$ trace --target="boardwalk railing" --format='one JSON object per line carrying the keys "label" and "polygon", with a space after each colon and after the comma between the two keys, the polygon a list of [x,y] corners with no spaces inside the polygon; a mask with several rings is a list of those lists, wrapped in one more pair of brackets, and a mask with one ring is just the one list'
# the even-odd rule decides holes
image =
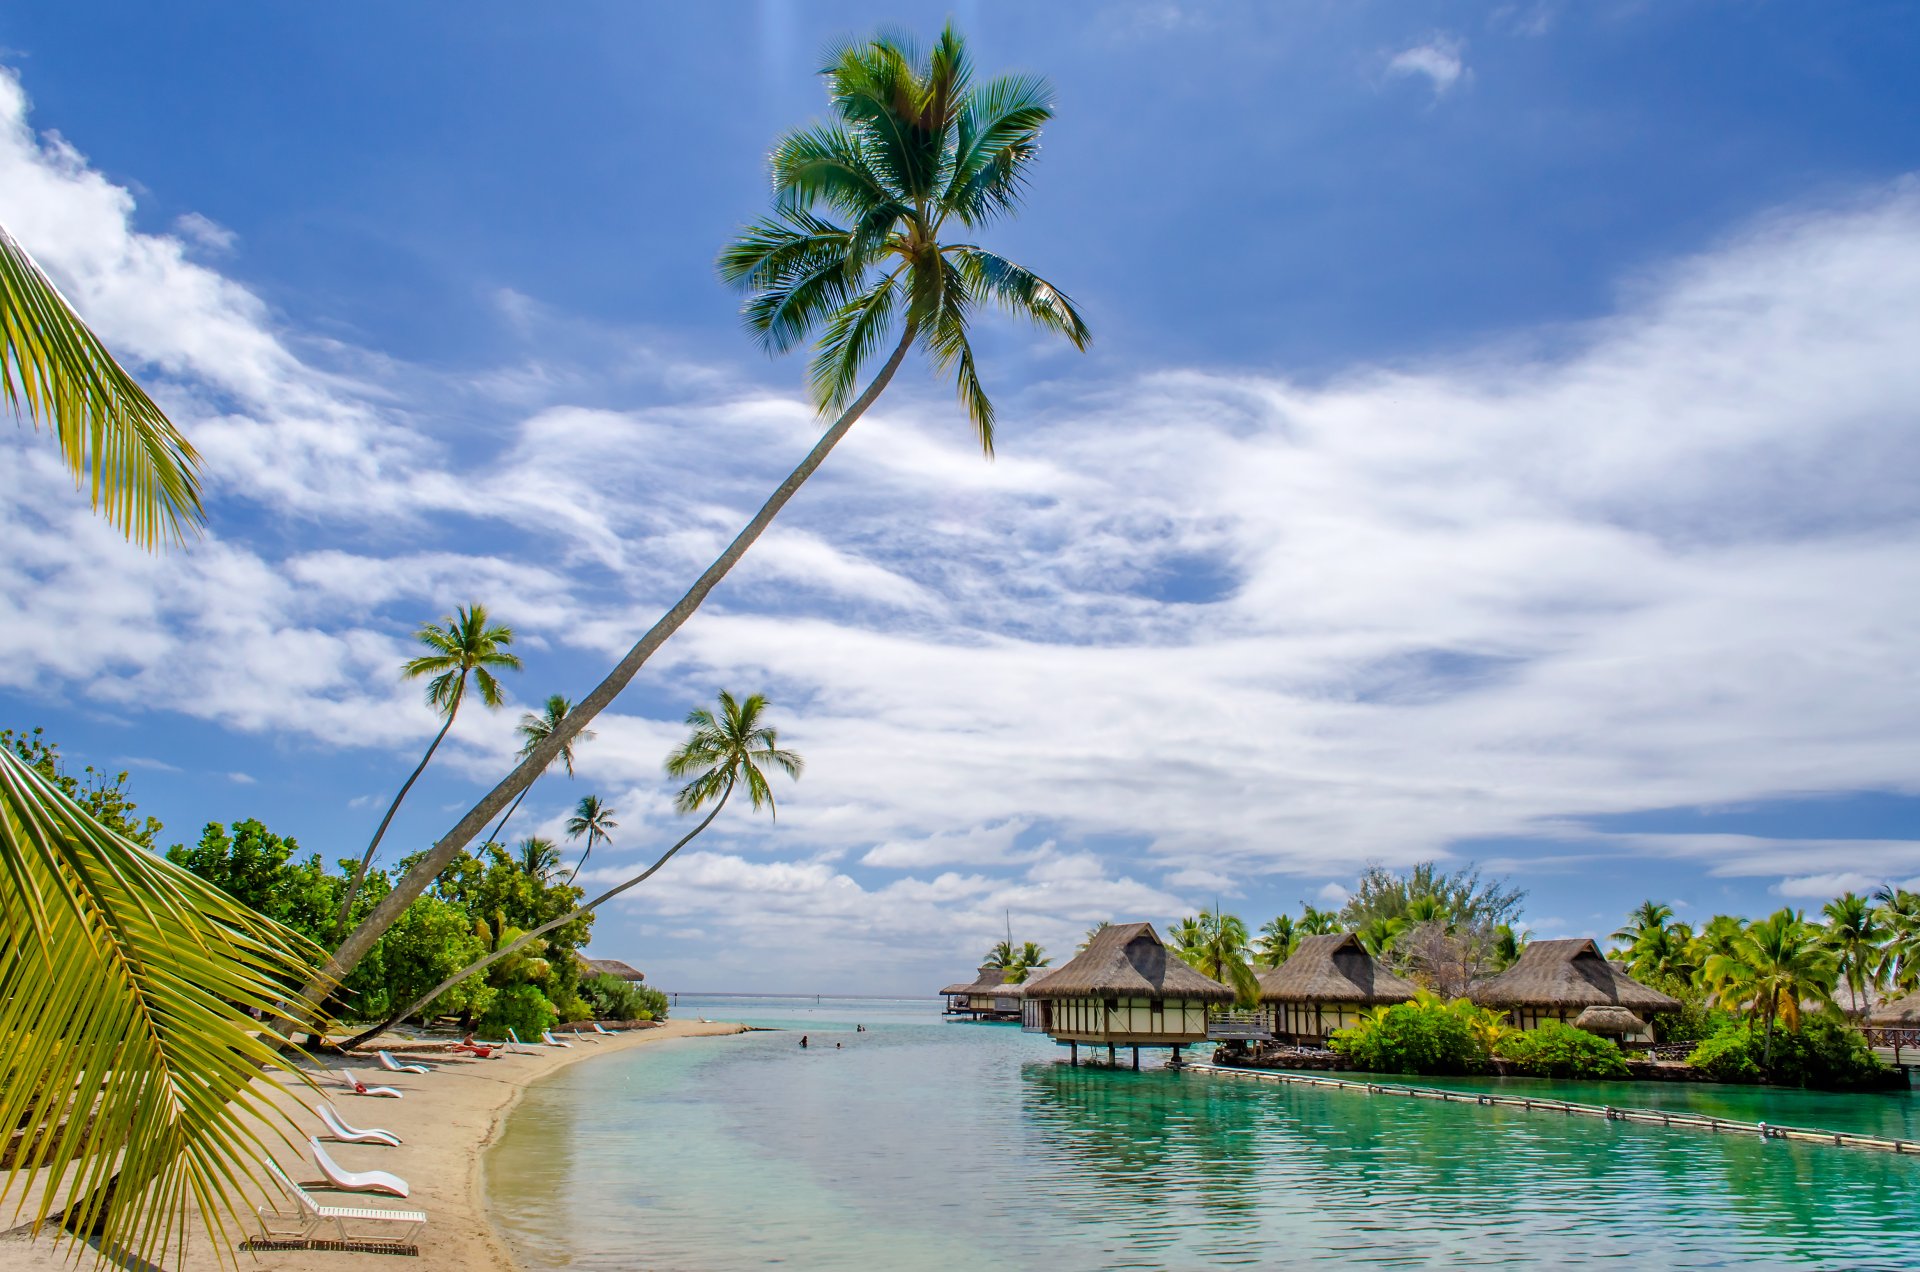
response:
{"label": "boardwalk railing", "polygon": [[1312,1075],[1225,1067],[1197,1062],[1186,1066],[1187,1071],[1287,1084],[1341,1089],[1369,1094],[1522,1109],[1526,1111],[1601,1118],[1616,1121],[1825,1144],[1920,1156],[1920,1142],[1849,1132],[1742,1121],[1699,1114],[1445,1089],[1349,1080]]}

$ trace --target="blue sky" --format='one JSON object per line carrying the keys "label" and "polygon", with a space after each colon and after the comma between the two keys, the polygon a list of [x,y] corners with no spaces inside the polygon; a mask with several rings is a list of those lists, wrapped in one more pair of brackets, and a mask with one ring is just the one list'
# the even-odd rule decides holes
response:
{"label": "blue sky", "polygon": [[1249,918],[1335,897],[1366,861],[1477,860],[1531,889],[1528,919],[1541,934],[1604,934],[1641,897],[1751,913],[1918,874],[1915,461],[1920,220],[1912,11],[1889,5],[631,5],[133,9],[78,3],[0,13],[0,216],[149,380],[209,458],[212,535],[191,552],[144,559],[91,524],[30,430],[9,429],[0,517],[0,720],[46,726],[75,758],[132,771],[135,795],[182,839],[208,820],[254,816],[336,857],[357,850],[434,723],[396,671],[414,625],[479,598],[517,626],[528,662],[512,710],[464,720],[388,842],[426,844],[500,771],[519,710],[551,692],[584,692],[811,441],[800,363],[757,353],[710,264],[729,231],[764,207],[767,145],[820,112],[819,51],[837,37],[958,20],[984,68],[1043,71],[1059,96],[1026,212],[993,240],[1073,293],[1096,328],[1087,356],[991,322],[979,347],[1003,415],[1000,459],[981,461],[945,388],[907,374],[719,595],[605,718],[576,779],[537,787],[519,829],[549,831],[587,790],[621,809],[608,880],[673,830],[659,763],[685,710],[722,687],[766,691],[811,766],[773,825],[741,815],[600,923],[594,947],[681,989],[923,990],[951,979],[1005,923],[1062,948],[1095,918],[1167,918],[1218,896]]}

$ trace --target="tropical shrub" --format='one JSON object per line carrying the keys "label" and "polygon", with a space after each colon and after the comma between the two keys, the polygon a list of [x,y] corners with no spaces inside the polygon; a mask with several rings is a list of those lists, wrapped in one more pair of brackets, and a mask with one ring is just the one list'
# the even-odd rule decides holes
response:
{"label": "tropical shrub", "polygon": [[1688,1058],[1691,1065],[1716,1081],[1742,1083],[1769,1081],[1774,1084],[1840,1090],[1877,1086],[1887,1074],[1886,1066],[1874,1055],[1861,1034],[1845,1022],[1824,1016],[1808,1018],[1798,1032],[1776,1029],[1772,1038],[1771,1068],[1767,1068],[1765,1030],[1744,1022],[1729,1023],[1703,1042]]}
{"label": "tropical shrub", "polygon": [[1619,1047],[1611,1040],[1554,1020],[1547,1020],[1532,1030],[1507,1032],[1495,1045],[1493,1053],[1511,1062],[1522,1073],[1529,1076],[1563,1078],[1625,1078],[1629,1071]]}
{"label": "tropical shrub", "polygon": [[664,1019],[667,1013],[667,996],[660,991],[641,984],[631,983],[617,976],[600,974],[581,981],[580,990],[590,1004],[593,1018],[605,1020],[641,1020]]}
{"label": "tropical shrub", "polygon": [[1738,1019],[1735,1014],[1713,1006],[1708,1002],[1708,992],[1691,978],[1673,973],[1659,973],[1642,978],[1649,987],[1668,995],[1680,1003],[1679,1010],[1652,1015],[1651,1023],[1656,1041],[1663,1043],[1704,1040]]}
{"label": "tropical shrub", "polygon": [[560,1020],[557,1011],[537,987],[522,983],[508,986],[498,991],[480,1021],[479,1032],[490,1038],[503,1037],[508,1029],[513,1029],[522,1039],[537,1038],[540,1033],[553,1027]]}
{"label": "tropical shrub", "polygon": [[1484,1069],[1488,1053],[1465,1011],[1456,1010],[1429,994],[1419,999],[1390,1007],[1376,1008],[1356,1026],[1334,1032],[1328,1044],[1355,1069],[1372,1072],[1422,1074],[1465,1074]]}

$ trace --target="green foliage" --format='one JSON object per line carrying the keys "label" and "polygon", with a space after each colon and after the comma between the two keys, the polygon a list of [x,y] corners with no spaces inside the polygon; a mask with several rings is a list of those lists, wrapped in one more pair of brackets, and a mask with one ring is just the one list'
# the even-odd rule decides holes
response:
{"label": "green foliage", "polygon": [[1170,932],[1172,942],[1179,956],[1197,971],[1235,990],[1237,1005],[1249,1008],[1258,1002],[1258,979],[1250,963],[1251,943],[1245,923],[1237,916],[1216,910],[1203,909],[1198,915],[1184,918],[1175,923]]}
{"label": "green foliage", "polygon": [[1707,991],[1692,979],[1675,973],[1661,973],[1647,976],[1642,980],[1648,987],[1669,995],[1681,1004],[1679,1011],[1654,1013],[1650,1019],[1656,1041],[1663,1043],[1704,1040],[1737,1019],[1735,1015],[1711,1004]]}
{"label": "green foliage", "polygon": [[558,1023],[559,1014],[540,989],[530,984],[522,983],[508,986],[497,993],[479,1022],[479,1032],[490,1038],[503,1038],[508,1029],[514,1030],[522,1039],[537,1038],[540,1033]]}
{"label": "green foliage", "polygon": [[[416,899],[381,940],[382,975],[379,998],[358,1005],[365,1016],[376,1020],[411,1002],[485,952],[466,912],[429,894]],[[497,991],[477,975],[462,982],[435,999],[422,1016],[456,1013],[485,1014]]]}
{"label": "green foliage", "polygon": [[80,806],[96,822],[116,834],[151,851],[163,826],[157,818],[136,816],[136,806],[125,790],[129,775],[125,770],[111,777],[87,764],[79,778],[67,772],[59,754],[58,744],[45,741],[43,728],[36,727],[29,732],[0,729],[0,746],[10,750],[28,766]]}
{"label": "green foliage", "polygon": [[1565,1078],[1623,1078],[1628,1076],[1628,1069],[1619,1047],[1611,1040],[1554,1020],[1549,1020],[1530,1030],[1514,1030],[1505,1034],[1495,1046],[1493,1053],[1511,1062],[1527,1076]]}
{"label": "green foliage", "polygon": [[1828,1016],[1809,1017],[1799,1031],[1776,1030],[1771,1040],[1771,1066],[1767,1062],[1768,1041],[1764,1030],[1745,1022],[1730,1022],[1707,1039],[1689,1056],[1689,1063],[1716,1081],[1750,1083],[1765,1080],[1776,1084],[1834,1090],[1878,1087],[1888,1068],[1874,1055],[1861,1034],[1845,1022]]}
{"label": "green foliage", "polygon": [[591,1007],[592,1018],[604,1020],[636,1020],[665,1019],[669,1000],[661,991],[608,974],[601,974],[583,980],[579,988]]}
{"label": "green foliage", "polygon": [[341,879],[328,875],[317,853],[300,862],[293,859],[300,847],[294,839],[277,836],[258,820],[248,819],[226,827],[210,822],[193,848],[176,845],[167,851],[168,859],[219,887],[233,898],[317,941],[323,939],[339,899]]}
{"label": "green foliage", "polygon": [[1374,1009],[1356,1026],[1334,1032],[1328,1044],[1355,1069],[1370,1072],[1432,1075],[1473,1073],[1484,1069],[1489,1052],[1481,1030],[1477,1030],[1470,1013],[1479,1010],[1463,999],[1449,1005],[1428,994],[1411,1002]]}
{"label": "green foliage", "polygon": [[1435,862],[1420,862],[1404,873],[1391,872],[1379,865],[1369,866],[1360,877],[1357,888],[1339,913],[1341,925],[1348,930],[1361,930],[1377,920],[1419,922],[1417,904],[1425,902],[1424,912],[1429,918],[1442,913],[1459,926],[1514,924],[1527,894],[1525,890],[1507,887],[1503,880],[1483,880],[1477,868],[1470,865],[1452,873],[1441,870]]}

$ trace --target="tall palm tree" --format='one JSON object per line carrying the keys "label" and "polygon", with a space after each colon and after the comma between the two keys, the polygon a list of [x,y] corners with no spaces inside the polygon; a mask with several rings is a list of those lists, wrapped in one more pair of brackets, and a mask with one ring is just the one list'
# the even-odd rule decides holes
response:
{"label": "tall palm tree", "polygon": [[492,624],[484,606],[476,603],[459,609],[443,625],[423,624],[415,638],[430,651],[403,664],[403,677],[412,680],[431,675],[427,688],[427,702],[443,716],[443,723],[421,759],[394,797],[346,887],[335,925],[336,935],[344,931],[348,916],[381,841],[403,800],[453,725],[471,679],[485,707],[496,708],[504,702],[504,691],[492,671],[521,668],[520,659],[507,650],[515,638],[510,627]]}
{"label": "tall palm tree", "polygon": [[586,848],[565,882],[570,886],[589,856],[597,841],[611,843],[611,831],[618,828],[619,823],[613,819],[614,809],[603,802],[598,796],[590,794],[580,799],[573,816],[568,819],[565,828],[570,839],[578,839],[584,836],[587,842]]}
{"label": "tall palm tree", "polygon": [[1178,955],[1198,971],[1234,990],[1240,1006],[1253,1006],[1258,1000],[1257,977],[1248,961],[1249,936],[1244,922],[1236,916],[1223,913],[1217,907],[1178,921],[1172,930]]}
{"label": "tall palm tree", "polygon": [[1821,931],[1790,909],[1783,909],[1750,925],[1733,943],[1731,955],[1713,955],[1707,969],[1719,987],[1715,998],[1723,1005],[1735,1005],[1752,1017],[1764,1017],[1766,1029],[1762,1066],[1771,1068],[1771,1049],[1776,1020],[1793,1032],[1798,1032],[1801,1002],[1810,1000],[1829,1005],[1838,973],[1833,955],[1823,944]]}
{"label": "tall palm tree", "polygon": [[1612,934],[1610,939],[1629,949],[1651,934],[1664,932],[1674,913],[1668,905],[1647,898],[1629,913],[1627,924]]}
{"label": "tall palm tree", "polygon": [[1256,945],[1257,961],[1263,966],[1270,969],[1279,967],[1291,954],[1299,939],[1293,919],[1288,915],[1283,914],[1274,917],[1262,926]]}
{"label": "tall palm tree", "polygon": [[1903,991],[1912,990],[1920,980],[1920,894],[1892,885],[1885,885],[1875,890],[1874,897],[1884,933],[1879,975],[1892,988]]}
{"label": "tall palm tree", "polygon": [[[1090,331],[1063,290],[975,242],[970,236],[1014,212],[1032,171],[1042,127],[1053,115],[1048,84],[1033,75],[1005,76],[975,85],[961,37],[949,26],[925,59],[888,36],[844,47],[824,71],[834,122],[793,133],[776,144],[772,165],[775,211],[721,253],[722,277],[749,291],[744,318],[770,351],[790,350],[814,332],[821,333],[810,377],[815,404],[835,417],[820,439],[716,560],[545,741],[434,844],[335,950],[324,971],[337,979],[350,971],[405,909],[551,760],[561,744],[608,706],[660,646],[686,622],[884,390],[910,351],[919,346],[938,371],[951,372],[978,439],[991,454],[995,418],[971,349],[968,325],[976,309],[992,303],[1086,348]],[[851,390],[895,331],[894,345],[857,397]]]}
{"label": "tall palm tree", "polygon": [[696,708],[686,718],[693,729],[686,741],[666,758],[668,776],[687,780],[674,799],[677,812],[688,814],[709,806],[708,814],[643,871],[563,915],[529,931],[453,975],[390,1018],[350,1040],[348,1046],[359,1046],[393,1023],[416,1014],[449,989],[501,959],[509,957],[549,931],[593,911],[652,876],[713,822],[735,792],[744,791],[753,810],[775,811],[774,796],[766,775],[774,769],[797,781],[805,765],[798,753],[779,747],[777,730],[763,722],[767,701],[757,694],[738,700],[724,690],[718,696],[719,712]]}
{"label": "tall palm tree", "polygon": [[522,841],[516,860],[520,870],[530,878],[541,884],[547,883],[560,866],[560,854],[551,841],[541,837],[530,837]]}
{"label": "tall palm tree", "polygon": [[[114,833],[12,751],[0,746],[0,1054],[0,1126],[28,1131],[0,1184],[0,1201],[18,1185],[47,1181],[29,1215],[36,1235],[48,1222],[135,1261],[166,1262],[191,1207],[213,1232],[240,1221],[246,1202],[237,1183],[257,1172],[269,1138],[296,1129],[269,1091],[289,1092],[271,1067],[284,984],[316,980],[317,947],[177,866]],[[150,550],[197,535],[203,524],[197,454],[4,228],[0,228],[0,400],[54,436],[75,478],[89,486],[94,507],[133,543]]]}
{"label": "tall palm tree", "polygon": [[1824,905],[1823,912],[1827,919],[1826,940],[1834,954],[1840,977],[1848,987],[1853,1011],[1857,1017],[1862,1011],[1865,989],[1877,979],[1880,963],[1880,943],[1883,936],[1878,915],[1869,899],[1850,891]]}
{"label": "tall palm tree", "polygon": [[[540,713],[525,712],[515,730],[524,740],[518,754],[523,759],[530,756],[537,746],[556,731],[572,708],[572,702],[563,695],[555,694],[547,698]],[[556,757],[562,762],[569,779],[574,775],[575,744],[592,740],[597,735],[592,729],[581,729],[562,745]],[[531,788],[531,784],[520,791],[487,838],[487,842],[497,842],[500,834]]]}

